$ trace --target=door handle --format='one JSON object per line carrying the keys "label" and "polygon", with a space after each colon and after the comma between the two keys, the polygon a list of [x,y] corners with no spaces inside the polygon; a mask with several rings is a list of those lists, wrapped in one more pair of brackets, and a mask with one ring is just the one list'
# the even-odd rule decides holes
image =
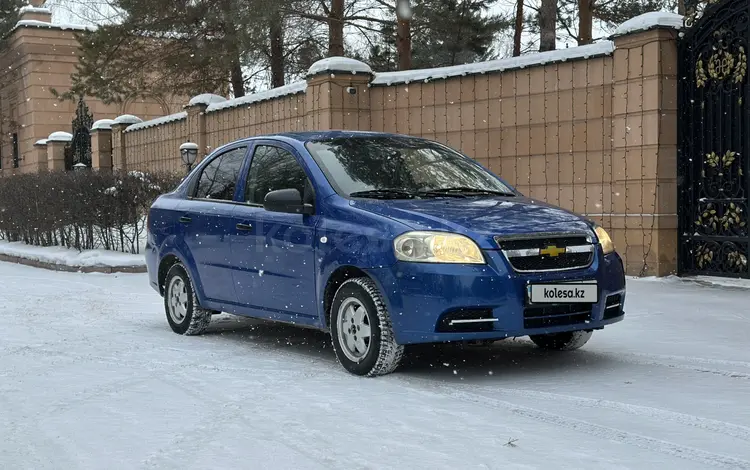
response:
{"label": "door handle", "polygon": [[236,226],[237,230],[244,231],[251,231],[252,229],[252,225],[248,224],[238,223]]}
{"label": "door handle", "polygon": [[191,223],[192,219],[189,217],[183,216],[179,218],[179,222],[185,224],[187,224]]}

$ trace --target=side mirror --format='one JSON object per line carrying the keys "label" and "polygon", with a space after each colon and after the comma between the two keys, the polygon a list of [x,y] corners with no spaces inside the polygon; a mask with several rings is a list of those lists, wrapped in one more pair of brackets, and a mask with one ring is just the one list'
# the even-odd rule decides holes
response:
{"label": "side mirror", "polygon": [[314,206],[311,204],[305,204],[298,189],[282,189],[269,192],[264,199],[264,206],[265,210],[275,212],[289,213],[310,215],[314,214]]}

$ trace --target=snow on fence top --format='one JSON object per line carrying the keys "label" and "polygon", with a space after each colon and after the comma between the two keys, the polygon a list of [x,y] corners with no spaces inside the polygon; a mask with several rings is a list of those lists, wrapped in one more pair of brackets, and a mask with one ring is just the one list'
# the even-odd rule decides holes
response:
{"label": "snow on fence top", "polygon": [[665,27],[677,29],[682,29],[684,22],[684,16],[668,12],[663,12],[651,12],[643,14],[626,21],[616,28],[612,36],[615,37],[639,31],[644,31],[660,27]]}
{"label": "snow on fence top", "polygon": [[102,119],[94,122],[92,126],[91,130],[97,130],[102,129],[107,130],[111,129],[112,124],[116,123],[115,122],[114,120],[110,119]]}
{"label": "snow on fence top", "polygon": [[48,142],[48,139],[41,139],[37,141],[36,141],[34,145],[41,146],[46,146]]}
{"label": "snow on fence top", "polygon": [[201,104],[208,105],[225,102],[228,100],[224,97],[219,95],[207,93],[198,95],[190,99],[188,106],[193,106]]}
{"label": "snow on fence top", "polygon": [[16,26],[10,31],[12,32],[21,27],[31,27],[78,31],[93,31],[97,28],[91,26],[67,23],[52,23],[36,20],[21,20],[16,23]]}
{"label": "snow on fence top", "polygon": [[159,126],[168,123],[182,120],[187,118],[187,112],[183,111],[183,112],[178,113],[150,120],[135,123],[127,127],[124,132],[130,132],[142,129]]}
{"label": "snow on fence top", "polygon": [[550,63],[563,62],[568,60],[581,59],[611,54],[615,49],[614,43],[610,41],[603,41],[594,44],[553,51],[532,54],[525,56],[516,57],[448,67],[395,72],[377,73],[370,85],[380,85],[405,84],[418,81],[428,81],[472,74],[481,74],[522,68]]}
{"label": "snow on fence top", "polygon": [[209,105],[206,110],[207,113],[218,111],[224,109],[232,108],[286,96],[305,92],[307,88],[307,81],[299,81],[284,86],[234,99],[228,100],[218,103],[214,103]]}
{"label": "snow on fence top", "polygon": [[72,141],[73,137],[71,133],[60,131],[51,133],[48,138],[48,142],[68,142]]}
{"label": "snow on fence top", "polygon": [[373,74],[371,67],[366,63],[353,59],[345,57],[331,57],[317,61],[308,69],[308,76],[314,76],[322,73],[335,72],[356,74],[358,73]]}

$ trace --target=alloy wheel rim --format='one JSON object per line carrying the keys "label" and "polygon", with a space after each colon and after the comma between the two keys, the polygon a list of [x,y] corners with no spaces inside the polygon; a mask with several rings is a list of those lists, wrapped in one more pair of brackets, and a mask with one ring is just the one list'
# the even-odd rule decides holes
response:
{"label": "alloy wheel rim", "polygon": [[358,299],[352,297],[344,300],[339,308],[337,324],[337,328],[339,344],[345,356],[350,360],[358,363],[366,357],[370,349],[372,341],[371,332],[372,334],[371,323],[369,313],[365,307]]}
{"label": "alloy wheel rim", "polygon": [[185,282],[180,277],[176,277],[171,280],[167,293],[168,297],[168,308],[171,319],[177,324],[181,324],[186,319],[188,308],[188,296]]}

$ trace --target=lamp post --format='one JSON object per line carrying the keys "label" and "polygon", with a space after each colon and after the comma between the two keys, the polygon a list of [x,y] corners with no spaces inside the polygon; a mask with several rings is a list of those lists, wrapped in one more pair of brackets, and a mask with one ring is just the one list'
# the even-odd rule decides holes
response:
{"label": "lamp post", "polygon": [[198,153],[198,145],[194,143],[188,142],[181,145],[180,148],[181,157],[183,162],[186,166],[188,175],[192,169],[192,167],[197,159]]}

